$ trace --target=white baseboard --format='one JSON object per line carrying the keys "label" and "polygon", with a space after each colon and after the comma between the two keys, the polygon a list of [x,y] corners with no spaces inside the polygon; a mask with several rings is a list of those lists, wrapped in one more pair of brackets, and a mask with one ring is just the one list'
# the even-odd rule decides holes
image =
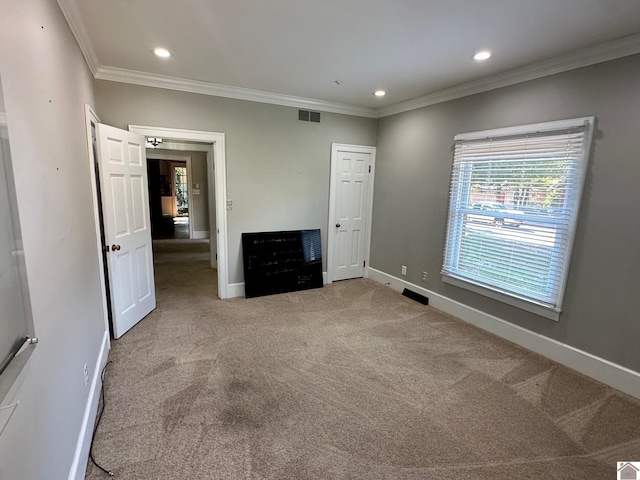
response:
{"label": "white baseboard", "polygon": [[232,298],[243,297],[245,296],[245,284],[246,283],[243,282],[239,283],[230,284],[229,283],[227,292],[228,298]]}
{"label": "white baseboard", "polygon": [[[245,282],[240,282],[242,283],[229,284],[227,294],[228,292],[228,298],[232,298],[243,297],[245,296]],[[327,285],[327,272],[323,272],[323,284]]]}
{"label": "white baseboard", "polygon": [[585,375],[635,397],[640,399],[640,373],[614,363],[568,345],[526,329],[421,287],[373,268],[368,268],[367,277],[400,292],[406,287],[429,298],[429,304],[433,307],[510,341],[577,371]]}
{"label": "white baseboard", "polygon": [[193,234],[193,239],[205,239],[209,238],[209,231],[195,231],[194,229]]}
{"label": "white baseboard", "polygon": [[73,460],[68,478],[70,480],[83,480],[85,476],[93,432],[99,401],[102,384],[101,379],[101,373],[108,358],[108,353],[110,346],[109,335],[109,331],[105,330],[103,338],[101,348],[94,367],[94,372],[86,405],[81,428]]}

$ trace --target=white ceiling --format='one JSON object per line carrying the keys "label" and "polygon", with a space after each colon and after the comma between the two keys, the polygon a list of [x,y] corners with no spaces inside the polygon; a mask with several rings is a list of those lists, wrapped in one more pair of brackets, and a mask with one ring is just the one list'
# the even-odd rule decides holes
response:
{"label": "white ceiling", "polygon": [[[379,112],[401,102],[445,91],[460,85],[480,85],[487,78],[500,81],[510,76],[505,72],[554,71],[554,67],[571,64],[572,56],[592,56],[598,61],[603,50],[609,52],[603,59],[640,52],[640,0],[191,0],[58,0],[97,78],[134,77],[144,84],[146,77],[167,80],[164,76],[182,79],[176,83],[204,89],[209,85],[220,94],[236,92],[221,86],[239,87],[285,96],[311,100],[309,105],[331,103],[358,107],[363,112]],[[472,60],[473,53],[481,49],[490,49],[494,56],[483,64]],[[151,53],[156,46],[166,47],[173,55],[168,59],[160,59]],[[383,98],[373,97],[373,91],[382,88],[389,93]],[[611,55],[621,44],[623,53]],[[597,47],[610,42],[610,48]]]}

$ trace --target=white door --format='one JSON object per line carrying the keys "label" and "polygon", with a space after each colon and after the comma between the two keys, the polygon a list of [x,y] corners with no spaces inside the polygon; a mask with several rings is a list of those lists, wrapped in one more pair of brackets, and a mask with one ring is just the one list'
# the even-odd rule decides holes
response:
{"label": "white door", "polygon": [[332,281],[363,277],[365,270],[365,262],[367,258],[370,235],[372,193],[373,189],[372,173],[375,156],[375,148],[332,144],[329,226],[328,235],[328,280]]}
{"label": "white door", "polygon": [[145,139],[142,135],[121,130],[107,125],[96,124],[96,133],[98,144],[98,158],[105,240],[107,254],[113,330],[114,338],[119,338],[156,307],[152,246],[150,222],[145,144]]}

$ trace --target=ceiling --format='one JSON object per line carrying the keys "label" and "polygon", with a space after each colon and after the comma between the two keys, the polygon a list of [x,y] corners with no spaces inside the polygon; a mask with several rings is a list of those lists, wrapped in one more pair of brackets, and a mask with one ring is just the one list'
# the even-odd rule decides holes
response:
{"label": "ceiling", "polygon": [[[426,99],[486,89],[629,54],[640,52],[640,0],[631,0],[348,0],[58,0],[95,77],[233,97],[374,116]],[[471,59],[481,49],[489,49],[494,56],[483,63]],[[167,60],[156,57],[152,50],[160,45],[173,53]],[[372,94],[377,88],[388,91],[381,99]]]}

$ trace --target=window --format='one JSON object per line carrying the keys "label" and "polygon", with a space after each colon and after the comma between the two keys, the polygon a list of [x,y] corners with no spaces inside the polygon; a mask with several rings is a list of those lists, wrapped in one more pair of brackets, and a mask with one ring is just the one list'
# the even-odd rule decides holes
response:
{"label": "window", "polygon": [[189,213],[188,196],[187,167],[174,166],[175,188],[176,206],[177,216],[188,216]]}
{"label": "window", "polygon": [[444,281],[508,303],[554,320],[559,318],[568,270],[580,201],[588,161],[594,117],[561,121],[456,135],[449,204],[449,210],[442,275]]}

